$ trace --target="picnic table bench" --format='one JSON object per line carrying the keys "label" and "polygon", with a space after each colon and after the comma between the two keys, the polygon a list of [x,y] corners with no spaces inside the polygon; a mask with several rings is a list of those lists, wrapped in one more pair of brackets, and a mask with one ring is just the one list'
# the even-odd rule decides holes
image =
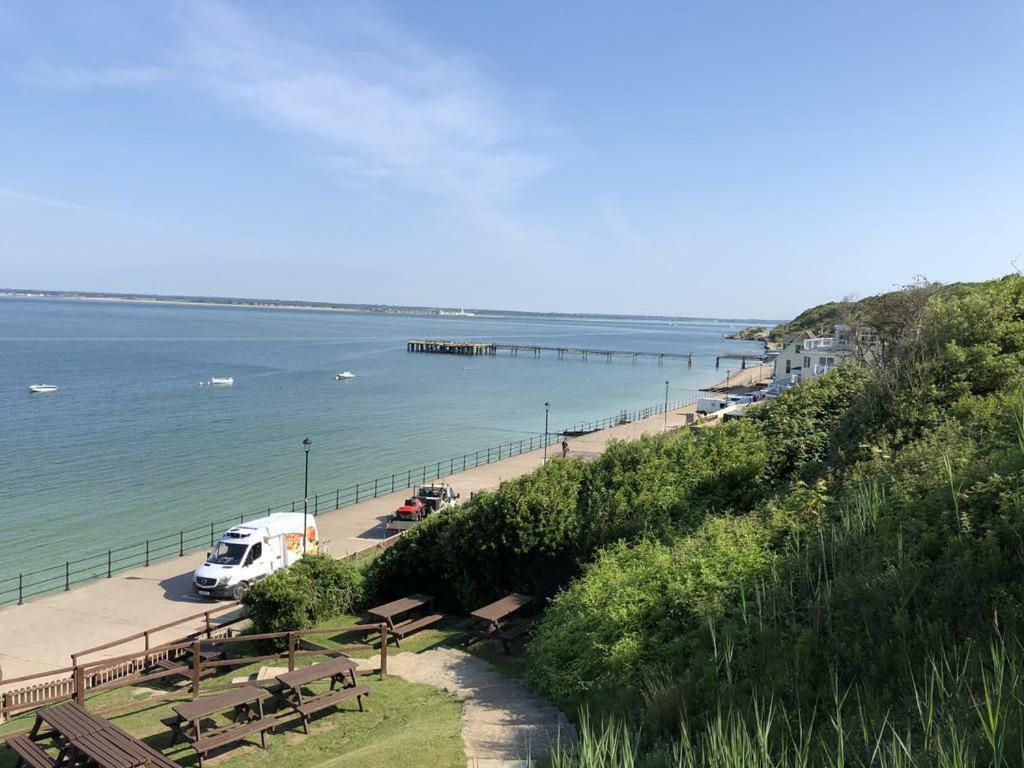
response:
{"label": "picnic table bench", "polygon": [[71,742],[70,747],[71,754],[69,764],[74,765],[85,763],[85,758],[101,768],[136,768],[140,766],[151,768],[181,768],[176,764],[145,743],[131,736],[115,726],[109,724],[109,727]]}
{"label": "picnic table bench", "polygon": [[[432,596],[420,594],[414,594],[368,610],[369,613],[383,620],[387,627],[389,636],[395,639],[396,646],[400,647],[400,641],[408,635],[439,622],[444,618],[442,614],[433,612],[420,617],[413,617],[396,623],[395,619],[405,614],[421,609],[430,609],[434,600]],[[387,642],[387,638],[382,638],[382,642]]]}
{"label": "picnic table bench", "polygon": [[[29,733],[11,737],[5,743],[19,756],[15,766],[27,765],[33,768],[51,768],[81,764],[90,762],[103,768],[134,768],[139,765],[154,768],[181,768],[148,745],[132,737],[108,721],[85,710],[81,705],[71,701],[41,710],[36,714],[36,721]],[[52,758],[37,742],[52,737],[59,748],[57,759]],[[43,723],[51,727],[49,731],[40,731]]]}
{"label": "picnic table bench", "polygon": [[[260,735],[261,746],[266,749],[265,732],[276,724],[276,718],[264,718],[263,702],[270,694],[263,689],[253,686],[241,686],[213,696],[175,705],[172,708],[176,714],[161,721],[172,728],[172,745],[180,737],[184,737],[198,754],[201,767],[208,753],[218,748],[239,742],[256,733]],[[202,730],[202,721],[214,715],[232,709],[236,721],[228,725]]]}
{"label": "picnic table bench", "polygon": [[[162,658],[153,662],[153,666],[175,674],[165,676],[163,680],[171,681],[176,677],[190,678],[192,674],[192,665],[191,652],[184,658]],[[200,661],[205,662],[223,659],[225,655],[223,651],[204,650],[199,653]],[[217,669],[209,668],[201,669],[201,675],[207,675],[214,673]]]}
{"label": "picnic table bench", "polygon": [[19,734],[6,739],[6,746],[18,756],[14,768],[21,768],[26,765],[32,768],[52,768],[64,759],[64,749],[55,761],[43,748],[29,738],[28,734]]}
{"label": "picnic table bench", "polygon": [[535,600],[532,596],[513,593],[492,603],[471,612],[466,628],[478,637],[499,639],[506,654],[510,653],[510,645],[513,641],[526,634],[533,626],[533,620],[523,620],[511,626],[505,622]]}
{"label": "picnic table bench", "polygon": [[[311,715],[325,709],[338,706],[344,702],[356,698],[360,711],[364,711],[362,697],[370,694],[369,686],[357,685],[355,677],[356,663],[344,656],[275,676],[282,686],[279,695],[283,702],[301,716],[304,730],[308,735],[308,724]],[[330,679],[330,690],[322,694],[303,695],[303,687],[319,681]],[[342,688],[335,691],[335,686],[340,683]]]}
{"label": "picnic table bench", "polygon": [[[69,701],[37,711],[35,721],[29,733],[11,737],[6,742],[8,747],[18,755],[16,767],[27,765],[33,768],[46,768],[65,762],[70,742],[109,727],[108,722],[88,712],[74,701]],[[58,759],[54,760],[37,742],[53,737],[56,746],[60,748]],[[49,730],[41,730],[44,725],[49,726]]]}

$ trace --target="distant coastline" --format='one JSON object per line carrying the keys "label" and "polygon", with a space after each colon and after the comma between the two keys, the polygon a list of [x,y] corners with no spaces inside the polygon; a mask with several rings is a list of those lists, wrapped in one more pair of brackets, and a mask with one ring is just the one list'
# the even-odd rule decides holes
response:
{"label": "distant coastline", "polygon": [[573,318],[586,319],[626,319],[650,321],[683,322],[755,323],[772,324],[778,322],[754,318],[714,318],[655,315],[622,315],[603,313],[579,313],[535,312],[519,310],[502,310],[462,307],[440,307],[300,301],[295,300],[148,294],[131,294],[99,292],[0,288],[0,298],[27,298],[96,301],[194,306],[338,312],[373,312],[385,314],[444,317],[481,316],[490,317],[513,316]]}

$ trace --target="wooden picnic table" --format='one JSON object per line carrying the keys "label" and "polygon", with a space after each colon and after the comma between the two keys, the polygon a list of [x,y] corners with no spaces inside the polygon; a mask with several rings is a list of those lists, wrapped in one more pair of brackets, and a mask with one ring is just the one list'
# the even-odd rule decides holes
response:
{"label": "wooden picnic table", "polygon": [[486,624],[493,631],[499,630],[503,621],[526,606],[534,601],[534,597],[517,593],[513,593],[505,597],[472,612],[470,616],[475,619]]}
{"label": "wooden picnic table", "polygon": [[433,605],[434,597],[416,593],[374,608],[369,609],[369,613],[383,620],[387,626],[389,636],[395,639],[396,645],[400,646],[400,641],[407,635],[443,620],[443,614],[434,613],[418,618],[412,618],[396,623],[395,618],[419,609],[428,608]]}
{"label": "wooden picnic table", "polygon": [[483,638],[497,637],[501,642],[506,653],[510,653],[510,643],[530,630],[533,621],[523,622],[513,628],[506,627],[504,622],[509,618],[534,601],[532,596],[517,593],[513,593],[492,603],[471,612],[469,631]]}
{"label": "wooden picnic table", "polygon": [[[250,685],[228,690],[220,694],[171,706],[177,716],[163,721],[172,728],[172,745],[180,735],[188,740],[199,756],[200,766],[204,765],[204,760],[208,752],[221,747],[236,743],[255,733],[259,733],[262,747],[266,749],[265,732],[275,724],[275,720],[264,716],[263,700],[270,695],[266,690]],[[229,710],[234,710],[235,722],[231,725],[216,727],[203,733],[201,720]]]}
{"label": "wooden picnic table", "polygon": [[[284,703],[290,707],[301,716],[304,730],[308,735],[309,716],[316,712],[342,703],[356,697],[360,711],[364,711],[362,696],[369,695],[370,689],[366,686],[357,685],[355,675],[356,663],[347,657],[341,656],[279,675],[275,678],[283,685],[279,695]],[[330,679],[330,690],[324,694],[306,696],[303,692],[303,687],[319,681]],[[334,690],[338,683],[342,686],[340,690]],[[346,680],[346,674],[351,679],[351,685]]]}
{"label": "wooden picnic table", "polygon": [[82,756],[101,768],[136,768],[141,765],[150,768],[172,768],[175,764],[148,745],[115,727],[110,727],[75,740],[69,745],[74,753],[69,764],[76,765],[83,763]]}
{"label": "wooden picnic table", "polygon": [[263,700],[271,694],[263,689],[249,685],[228,690],[220,694],[171,706],[177,717],[169,718],[167,722],[172,728],[172,745],[180,735],[191,741],[197,741],[201,736],[201,719],[229,710],[233,709],[238,723],[263,718]]}
{"label": "wooden picnic table", "polygon": [[[86,711],[81,705],[73,701],[69,701],[40,710],[36,714],[36,720],[29,734],[31,740],[36,741],[53,736],[59,737],[66,741],[72,741],[110,727],[110,723],[103,719]],[[50,727],[52,731],[40,733],[40,729],[44,723]]]}
{"label": "wooden picnic table", "polygon": [[59,766],[95,765],[101,768],[135,768],[142,765],[151,768],[181,768],[144,742],[134,738],[116,726],[100,717],[86,712],[79,704],[68,702],[40,712],[37,716],[37,724],[45,722],[54,728],[53,735],[61,735],[60,750],[57,758],[53,759],[31,739],[39,734],[37,727],[28,735],[10,737],[6,743],[19,755],[16,765],[28,764],[32,768],[52,768]]}

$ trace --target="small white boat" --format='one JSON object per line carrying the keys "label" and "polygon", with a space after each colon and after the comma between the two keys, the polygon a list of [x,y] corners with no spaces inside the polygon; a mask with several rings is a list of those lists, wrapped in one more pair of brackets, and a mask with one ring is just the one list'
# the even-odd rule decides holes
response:
{"label": "small white boat", "polygon": [[49,393],[59,391],[59,387],[53,385],[41,384],[29,385],[29,391],[33,393]]}
{"label": "small white boat", "polygon": [[356,377],[352,372],[348,371],[344,371],[344,372],[336,374],[336,380],[343,380],[352,379]]}
{"label": "small white boat", "polygon": [[233,377],[220,378],[218,377],[212,377],[210,381],[210,385],[219,386],[232,386],[234,382]]}

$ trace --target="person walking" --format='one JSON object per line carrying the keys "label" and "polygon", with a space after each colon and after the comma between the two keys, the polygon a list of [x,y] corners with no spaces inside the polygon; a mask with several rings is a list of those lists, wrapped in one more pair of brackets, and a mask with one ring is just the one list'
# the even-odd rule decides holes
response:
{"label": "person walking", "polygon": [[563,439],[561,444],[562,452],[562,457],[565,458],[567,457],[569,449],[569,445],[567,439]]}

